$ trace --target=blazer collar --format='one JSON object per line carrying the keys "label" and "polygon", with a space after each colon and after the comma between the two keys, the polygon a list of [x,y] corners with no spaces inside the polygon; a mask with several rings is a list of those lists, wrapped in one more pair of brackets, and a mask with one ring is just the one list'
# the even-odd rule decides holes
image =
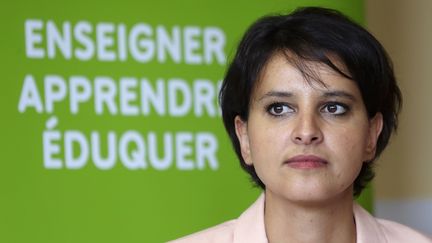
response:
{"label": "blazer collar", "polygon": [[261,243],[267,243],[268,241],[266,235],[264,221],[264,211],[265,197],[263,192],[256,201],[245,211],[241,214],[236,223],[234,231],[234,237],[233,242],[236,243],[252,242]]}
{"label": "blazer collar", "polygon": [[[234,237],[233,242],[236,243],[252,242],[261,243],[268,243],[268,241],[265,230],[264,219],[264,213],[265,197],[263,192],[254,203],[245,211],[241,214],[236,223],[234,230]],[[354,202],[353,211],[356,224],[357,243],[383,243],[387,242],[383,232],[382,233],[381,228],[376,219],[360,206]]]}
{"label": "blazer collar", "polygon": [[385,235],[382,231],[381,227],[376,219],[358,204],[354,202],[354,206],[353,208],[356,225],[357,243],[386,243],[387,241]]}

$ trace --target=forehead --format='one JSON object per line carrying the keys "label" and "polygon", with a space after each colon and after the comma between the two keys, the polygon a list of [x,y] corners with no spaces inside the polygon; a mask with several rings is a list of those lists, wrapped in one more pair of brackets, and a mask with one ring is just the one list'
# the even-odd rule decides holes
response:
{"label": "forehead", "polygon": [[[343,91],[351,93],[355,96],[361,96],[360,91],[354,81],[343,76],[325,64],[317,62],[303,60],[299,60],[292,56],[279,53],[272,56],[262,70],[260,74],[259,79],[255,84],[252,94],[253,97],[260,93],[272,91],[303,92],[306,90],[317,92],[322,92],[336,90]],[[347,74],[345,66],[334,57],[331,61],[343,72]]]}

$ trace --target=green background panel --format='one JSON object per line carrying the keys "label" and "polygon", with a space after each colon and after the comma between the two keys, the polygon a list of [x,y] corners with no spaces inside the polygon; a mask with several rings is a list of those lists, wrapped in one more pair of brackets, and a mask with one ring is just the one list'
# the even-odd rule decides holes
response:
{"label": "green background panel", "polygon": [[[221,28],[226,36],[225,52],[229,58],[233,55],[235,47],[246,28],[258,17],[270,13],[288,12],[299,6],[317,5],[339,9],[359,22],[363,23],[363,1],[358,0],[342,1],[264,1],[260,0],[224,1],[88,1],[77,0],[73,1],[17,1],[1,4],[0,13],[1,82],[0,97],[2,114],[1,122],[0,201],[0,242],[82,242],[163,242],[236,217],[255,200],[260,191],[252,186],[247,175],[241,170],[222,125],[219,117],[202,116],[197,118],[192,113],[184,117],[157,116],[153,113],[147,116],[96,115],[91,101],[82,105],[78,114],[70,114],[68,101],[58,104],[52,114],[38,113],[32,108],[23,113],[18,112],[18,103],[24,79],[27,74],[33,75],[43,96],[43,78],[48,74],[55,74],[67,79],[72,75],[82,75],[92,80],[97,76],[111,76],[117,83],[119,77],[145,77],[152,81],[158,78],[168,79],[176,77],[189,81],[202,78],[216,82],[222,78],[226,67],[217,63],[198,65],[177,64],[171,61],[140,63],[133,60],[106,62],[96,60],[82,61],[76,59],[66,60],[61,56],[51,59],[30,59],[26,57],[24,25],[26,19],[53,20],[57,25],[67,20],[74,24],[84,19],[94,25],[101,22],[122,23],[129,27],[141,22],[154,26],[163,25],[169,29],[174,26],[215,26]],[[159,136],[166,131],[174,133],[185,131],[193,134],[203,131],[214,133],[219,143],[218,153],[219,169],[215,171],[208,168],[202,170],[180,171],[174,167],[161,171],[150,168],[130,171],[118,161],[112,169],[106,170],[97,169],[90,160],[83,169],[73,170],[65,169],[51,170],[44,168],[42,137],[47,120],[54,116],[59,119],[55,131],[79,130],[89,138],[90,131],[98,131],[104,139],[108,131],[115,131],[119,136],[130,129],[144,134],[154,130]],[[362,200],[370,209],[371,191]]]}

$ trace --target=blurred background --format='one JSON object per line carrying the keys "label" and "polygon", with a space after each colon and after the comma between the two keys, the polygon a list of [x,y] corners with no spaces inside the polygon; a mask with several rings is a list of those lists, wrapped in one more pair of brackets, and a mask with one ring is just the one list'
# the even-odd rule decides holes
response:
{"label": "blurred background", "polygon": [[425,0],[404,1],[400,0],[393,1],[385,0],[380,1],[366,0],[365,5],[366,26],[386,48],[394,63],[395,72],[404,97],[404,104],[400,118],[399,131],[376,166],[377,176],[374,183],[375,199],[375,212],[377,216],[395,220],[419,229],[432,235],[432,148],[432,144],[429,140],[432,134],[431,126],[432,122],[432,97],[429,92],[432,91],[432,46],[432,33],[431,29],[432,23],[432,2]]}
{"label": "blurred background", "polygon": [[217,92],[226,68],[244,31],[257,17],[273,13],[287,13],[300,6],[320,6],[338,9],[368,28],[382,43],[393,59],[397,77],[404,96],[404,105],[398,133],[377,163],[377,178],[358,201],[377,216],[392,219],[432,235],[432,185],[429,136],[432,114],[429,105],[431,47],[432,5],[431,1],[310,0],[168,1],[88,1],[78,0],[66,2],[23,0],[0,4],[1,87],[0,104],[2,113],[0,143],[2,156],[0,162],[0,242],[165,242],[236,217],[254,201],[261,191],[252,186],[246,173],[241,170],[221,122],[217,101]]}

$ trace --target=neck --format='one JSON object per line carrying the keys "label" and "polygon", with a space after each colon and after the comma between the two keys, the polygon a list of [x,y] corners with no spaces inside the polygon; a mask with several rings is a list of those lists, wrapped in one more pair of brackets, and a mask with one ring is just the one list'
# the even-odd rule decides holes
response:
{"label": "neck", "polygon": [[353,201],[352,194],[343,199],[339,198],[333,202],[318,203],[314,204],[310,203],[292,202],[284,198],[279,197],[266,190],[265,214],[264,218],[266,231],[269,242],[300,242],[304,243],[311,242],[320,242],[325,243],[330,242],[334,243],[345,242],[356,242],[356,231],[353,212]]}

